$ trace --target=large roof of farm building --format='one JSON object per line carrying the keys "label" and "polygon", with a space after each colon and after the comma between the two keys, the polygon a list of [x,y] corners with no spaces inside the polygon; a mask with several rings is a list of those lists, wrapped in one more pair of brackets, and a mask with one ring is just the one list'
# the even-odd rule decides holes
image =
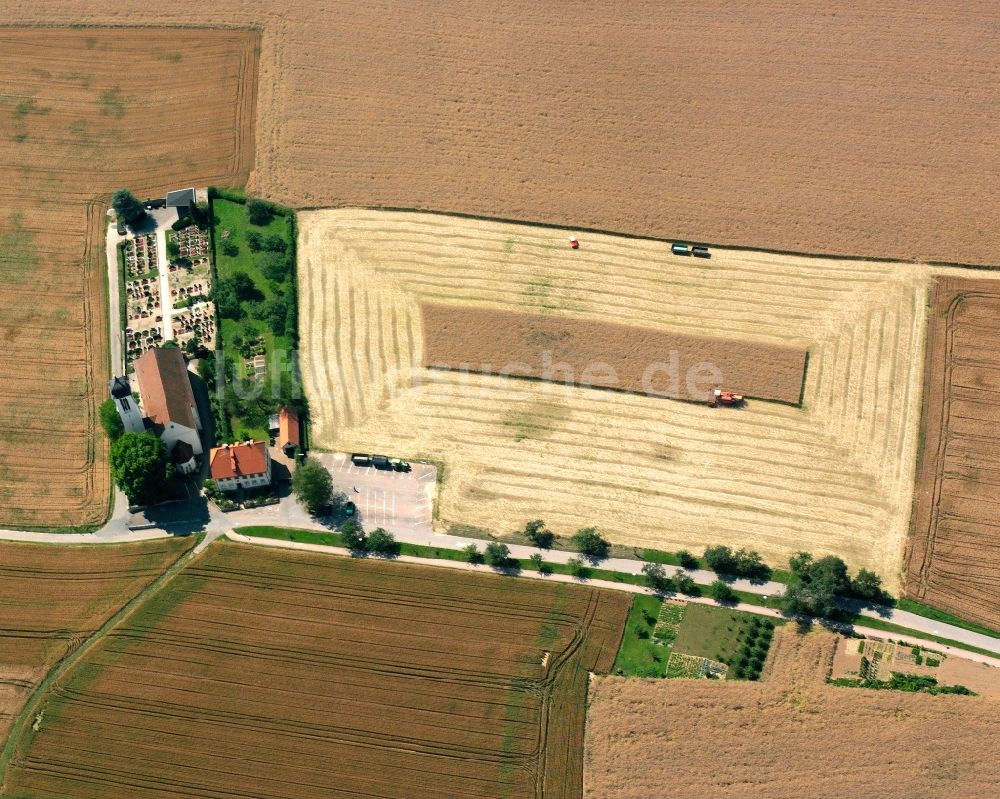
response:
{"label": "large roof of farm building", "polygon": [[283,447],[287,444],[300,445],[300,428],[298,414],[294,408],[282,407],[279,414],[279,433],[278,446]]}
{"label": "large roof of farm building", "polygon": [[136,360],[135,367],[144,414],[155,424],[166,426],[171,422],[196,430],[194,411],[194,398],[183,355],[178,348],[152,348]]}
{"label": "large roof of farm building", "polygon": [[168,192],[165,199],[167,207],[189,207],[195,204],[195,191],[192,187],[187,189],[177,190]]}
{"label": "large roof of farm building", "polygon": [[252,441],[248,442],[214,448],[210,451],[210,473],[214,480],[262,474],[267,471],[267,456],[266,443],[262,441]]}

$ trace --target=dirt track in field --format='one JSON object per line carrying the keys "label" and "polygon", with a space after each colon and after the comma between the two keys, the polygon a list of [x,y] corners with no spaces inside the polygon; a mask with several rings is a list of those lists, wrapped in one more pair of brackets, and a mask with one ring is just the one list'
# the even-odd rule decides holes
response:
{"label": "dirt track in field", "polygon": [[[430,215],[346,210],[300,214],[299,265],[303,378],[313,420],[313,446],[343,451],[381,452],[445,463],[438,507],[438,525],[465,524],[505,533],[540,517],[561,535],[595,523],[617,543],[666,549],[722,544],[757,548],[769,562],[780,563],[796,550],[839,554],[853,567],[874,568],[897,590],[909,518],[918,423],[927,276],[920,267],[778,256],[716,249],[709,262],[673,256],[662,243],[600,235],[581,236],[580,250],[572,251],[559,231]],[[532,381],[424,369],[421,302],[603,321],[679,334],[809,349],[810,356],[802,408],[754,400],[738,410]]]}
{"label": "dirt track in field", "polygon": [[957,277],[941,278],[934,287],[929,317],[923,415],[924,446],[918,476],[915,509],[907,560],[906,594],[1000,630],[1000,442],[1000,413],[996,399],[1000,386],[1000,354],[996,344],[1000,328],[1000,282]]}
{"label": "dirt track in field", "polygon": [[107,395],[108,364],[104,211],[113,190],[126,185],[141,197],[162,196],[166,190],[183,186],[242,182],[251,169],[257,36],[251,32],[191,30],[0,30],[0,319],[0,527],[61,528],[99,524],[106,517],[110,492],[106,440],[96,421],[96,407]]}
{"label": "dirt track in field", "polygon": [[48,545],[0,543],[0,749],[12,719],[37,681],[71,649],[95,630],[118,609],[162,573],[164,569],[194,544],[194,540],[171,539],[110,547],[98,546],[55,547]]}
{"label": "dirt track in field", "polygon": [[925,795],[953,799],[992,795],[1000,775],[995,755],[1000,735],[1000,702],[983,697],[938,696],[826,686],[836,637],[823,631],[800,637],[792,624],[777,632],[765,679],[758,683],[734,681],[639,680],[603,676],[592,683],[587,723],[587,762],[584,799],[644,799],[662,795],[667,784],[671,795],[727,799],[840,799],[851,796],[892,799]]}
{"label": "dirt track in field", "polygon": [[339,799],[344,796],[501,798],[578,797],[582,786],[584,711],[589,671],[607,672],[613,664],[629,604],[628,595],[560,584],[552,585],[406,565],[368,562],[218,543],[114,631],[67,676],[49,703],[51,719],[16,757],[7,785],[12,795],[72,796],[76,799],[141,799],[166,796],[253,796],[262,799]]}
{"label": "dirt track in field", "polygon": [[545,380],[572,385],[627,391],[660,397],[707,403],[714,389],[728,390],[753,398],[798,404],[803,384],[806,356],[804,349],[757,342],[681,334],[590,319],[520,313],[500,309],[420,303],[423,332],[423,365],[429,367]]}
{"label": "dirt track in field", "polygon": [[263,29],[256,191],[299,207],[342,205],[413,207],[775,249],[997,264],[1000,247],[996,185],[1000,184],[1000,62],[992,56],[1000,33],[1000,6],[988,0],[946,0],[918,7],[907,1],[826,3],[819,0],[775,0],[737,5],[719,0],[673,3],[549,3],[515,0],[502,6],[305,0],[281,6],[267,0],[231,0],[210,4],[186,0],[146,7],[121,0],[83,6],[76,0],[7,0],[6,22],[255,25]]}

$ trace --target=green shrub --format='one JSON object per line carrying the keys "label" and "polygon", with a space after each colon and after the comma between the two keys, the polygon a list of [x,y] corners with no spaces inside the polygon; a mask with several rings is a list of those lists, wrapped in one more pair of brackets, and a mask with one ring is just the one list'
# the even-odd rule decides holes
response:
{"label": "green shrub", "polygon": [[235,241],[228,239],[222,240],[221,249],[224,255],[231,257],[236,257],[239,253],[239,248]]}

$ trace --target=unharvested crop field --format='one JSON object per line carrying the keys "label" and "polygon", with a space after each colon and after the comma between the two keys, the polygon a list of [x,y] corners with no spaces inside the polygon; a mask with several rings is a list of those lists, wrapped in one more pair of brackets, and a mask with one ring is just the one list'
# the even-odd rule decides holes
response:
{"label": "unharvested crop field", "polygon": [[1000,326],[1000,282],[946,276],[934,285],[928,330],[923,415],[924,438],[907,566],[906,589],[908,595],[1000,630],[1000,417],[997,394],[1000,389],[1000,350],[996,349]]}
{"label": "unharvested crop field", "polygon": [[667,784],[671,795],[718,799],[799,799],[804,796],[829,799],[857,796],[887,799],[904,796],[931,796],[948,799],[993,795],[1000,774],[995,755],[1000,733],[1000,703],[984,697],[938,696],[826,686],[836,637],[823,631],[802,636],[789,625],[777,633],[769,671],[763,682],[597,679],[591,689],[587,723],[587,762],[584,799],[643,799],[663,795]]}
{"label": "unharvested crop field", "polygon": [[165,190],[184,186],[242,182],[249,173],[252,155],[257,33],[247,31],[0,28],[0,337],[0,527],[59,528],[99,524],[108,512],[109,487],[105,438],[95,423],[97,404],[106,396],[109,360],[105,278],[104,211],[113,190],[126,185],[141,197],[162,195]]}
{"label": "unharvested crop field", "polygon": [[707,402],[714,387],[756,398],[799,403],[807,354],[802,348],[703,336],[695,336],[571,316],[542,315],[471,306],[421,303],[424,366],[537,379],[703,402]]}
{"label": "unharvested crop field", "polygon": [[168,539],[135,544],[79,546],[71,547],[14,543],[0,543],[0,743],[26,695],[48,669],[156,577],[193,544],[193,540]]}
{"label": "unharvested crop field", "polygon": [[442,796],[457,797],[576,797],[582,788],[584,709],[589,671],[608,672],[614,659],[628,607],[628,595],[576,586],[528,581],[221,543],[213,547],[89,653],[48,700],[40,731],[18,751],[6,786],[10,795],[47,799],[142,799],[146,797],[257,797],[261,799]]}
{"label": "unharvested crop field", "polygon": [[[303,379],[313,418],[313,445],[337,450],[382,451],[446,463],[438,510],[439,524],[465,523],[504,532],[541,517],[559,534],[597,523],[616,542],[670,549],[720,543],[757,548],[770,562],[780,563],[797,549],[839,554],[853,567],[874,568],[897,590],[911,504],[919,409],[927,276],[918,266],[803,258],[714,248],[712,260],[675,257],[661,242],[582,234],[580,250],[572,251],[560,231],[434,215],[344,209],[301,213],[299,256]],[[753,400],[738,410],[556,384],[426,369],[420,309],[423,302],[637,326],[670,333],[809,350],[802,408]]]}
{"label": "unharvested crop field", "polygon": [[349,205],[423,208],[786,250],[996,263],[1000,244],[995,186],[1000,182],[1000,62],[992,56],[1000,28],[1000,8],[991,0],[947,0],[919,6],[905,0],[828,3],[812,0],[773,0],[737,5],[719,0],[672,3],[543,3],[515,0],[500,7],[453,2],[418,5],[309,0],[277,6],[269,0],[232,0],[211,4],[186,0],[140,8],[122,0],[86,5],[74,0],[7,0],[5,22],[257,25],[263,29],[254,192],[297,207]]}

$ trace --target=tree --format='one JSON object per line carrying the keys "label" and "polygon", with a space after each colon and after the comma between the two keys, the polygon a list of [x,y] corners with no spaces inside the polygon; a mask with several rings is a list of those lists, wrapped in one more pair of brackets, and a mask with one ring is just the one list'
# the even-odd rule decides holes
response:
{"label": "tree", "polygon": [[383,528],[379,527],[371,531],[367,536],[365,543],[365,548],[369,552],[385,556],[393,555],[397,553],[399,549],[399,545],[392,533],[388,532]]}
{"label": "tree", "polygon": [[241,270],[233,273],[227,281],[230,281],[236,296],[241,301],[248,302],[259,301],[263,300],[264,296],[254,283],[249,274]]}
{"label": "tree", "polygon": [[264,302],[262,308],[262,317],[268,324],[276,336],[280,336],[284,334],[288,310],[287,303],[282,299],[278,298],[274,298]]}
{"label": "tree", "polygon": [[212,298],[216,305],[219,313],[221,317],[237,320],[241,318],[243,313],[242,308],[236,294],[235,289],[231,281],[226,279],[222,279],[217,281],[211,292]]}
{"label": "tree", "polygon": [[181,252],[179,243],[174,239],[168,239],[166,245],[166,249],[169,260],[174,260],[180,256]]}
{"label": "tree", "polygon": [[580,558],[570,558],[567,562],[571,575],[579,579],[584,579],[589,576],[590,570]]}
{"label": "tree", "polygon": [[705,549],[703,557],[710,569],[720,574],[735,574],[736,568],[736,559],[731,549],[727,546],[719,545],[720,546],[708,547]]}
{"label": "tree", "polygon": [[498,542],[492,541],[487,544],[485,552],[485,560],[488,565],[496,569],[506,568],[510,565],[511,559],[509,547],[505,544]]}
{"label": "tree", "polygon": [[112,442],[116,441],[124,432],[124,426],[115,404],[114,399],[108,397],[100,406],[99,411],[100,421],[105,433]]}
{"label": "tree", "polygon": [[168,480],[172,474],[165,445],[157,436],[146,433],[124,433],[113,443],[111,451],[111,471],[117,485],[126,495],[131,503],[151,504],[162,498],[165,492]]}
{"label": "tree", "polygon": [[861,569],[851,581],[850,592],[853,596],[873,602],[884,603],[892,602],[892,599],[883,588],[881,578],[875,573],[866,569]]}
{"label": "tree", "polygon": [[263,226],[268,224],[272,217],[272,209],[270,205],[262,200],[254,199],[249,199],[246,204],[247,217],[251,224],[259,226]]}
{"label": "tree", "polygon": [[543,520],[533,520],[526,523],[524,530],[524,535],[534,546],[545,549],[551,548],[555,537],[553,532],[545,528]]}
{"label": "tree", "polygon": [[285,253],[287,249],[287,243],[283,237],[278,234],[270,234],[263,239],[263,246],[266,250],[277,253]]}
{"label": "tree", "polygon": [[679,572],[674,575],[673,580],[679,592],[686,595],[695,596],[700,595],[700,590],[692,577],[685,572]]}
{"label": "tree", "polygon": [[542,555],[539,553],[533,553],[529,558],[529,560],[536,569],[542,574],[545,567],[545,564]]}
{"label": "tree", "polygon": [[846,564],[839,557],[827,556],[815,562],[809,553],[800,552],[790,558],[789,563],[792,573],[792,577],[782,599],[783,609],[791,615],[811,615],[825,617],[832,615],[836,609],[836,595],[848,591],[850,586]]}
{"label": "tree", "polygon": [[646,579],[647,585],[657,593],[671,593],[676,590],[676,585],[673,579],[667,575],[664,566],[658,563],[646,563],[642,568],[642,572]]}
{"label": "tree", "polygon": [[365,549],[365,534],[361,523],[355,518],[350,518],[341,525],[339,529],[345,547],[354,552],[363,552]]}
{"label": "tree", "polygon": [[596,528],[590,527],[580,529],[573,535],[571,539],[580,552],[592,560],[599,560],[607,557],[610,549],[610,543],[598,534]]}
{"label": "tree", "polygon": [[462,550],[468,563],[475,564],[480,564],[484,562],[484,558],[482,554],[475,543],[471,543],[466,546]]}
{"label": "tree", "polygon": [[699,566],[699,561],[693,554],[686,550],[682,549],[677,552],[676,556],[681,567],[687,569],[695,569]]}
{"label": "tree", "polygon": [[239,253],[239,247],[237,243],[231,239],[224,239],[221,244],[221,249],[224,255],[231,257],[236,257]]}
{"label": "tree", "polygon": [[250,251],[257,252],[263,249],[264,244],[262,235],[256,231],[250,230],[245,235],[245,239]]}
{"label": "tree", "polygon": [[721,579],[713,581],[709,589],[709,592],[713,599],[720,604],[731,604],[737,602],[737,596],[731,586]]}
{"label": "tree", "polygon": [[297,499],[303,504],[311,515],[317,515],[324,506],[329,503],[333,494],[332,479],[327,469],[313,459],[307,459],[303,463],[299,464],[294,473],[292,481],[292,490]]}
{"label": "tree", "polygon": [[757,551],[744,549],[740,549],[734,554],[735,566],[734,572],[737,576],[749,579],[768,580],[771,575],[771,570],[763,561],[760,555]]}
{"label": "tree", "polygon": [[281,283],[285,280],[291,265],[289,257],[285,253],[269,252],[263,252],[257,258],[257,263],[263,275],[267,278],[277,283]]}
{"label": "tree", "polygon": [[131,192],[126,189],[120,189],[113,194],[112,203],[112,207],[119,219],[127,225],[134,227],[146,219],[146,211],[140,202]]}

